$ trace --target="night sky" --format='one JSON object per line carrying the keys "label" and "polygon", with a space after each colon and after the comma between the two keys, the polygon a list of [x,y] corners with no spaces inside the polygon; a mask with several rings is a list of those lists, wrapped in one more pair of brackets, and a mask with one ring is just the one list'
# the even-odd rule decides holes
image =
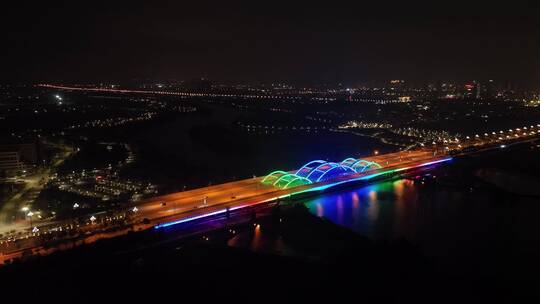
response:
{"label": "night sky", "polygon": [[356,1],[354,5],[336,1],[326,1],[325,5],[308,2],[292,4],[293,1],[252,1],[243,3],[230,1],[179,1],[175,2],[135,1],[110,3],[97,1],[72,1],[65,3],[54,1],[20,3],[14,8],[3,6],[1,14],[2,35],[0,81],[114,81],[182,79],[204,77],[218,81],[251,83],[277,81],[287,81],[295,83],[338,83],[355,84],[365,81],[391,79],[404,79],[414,82],[446,80],[495,79],[505,81],[510,80],[529,86],[540,87],[540,26],[538,5],[517,1],[506,1],[502,7],[494,1],[478,3],[471,1],[436,1],[441,3],[401,1],[401,5],[386,1],[373,1],[373,5]]}

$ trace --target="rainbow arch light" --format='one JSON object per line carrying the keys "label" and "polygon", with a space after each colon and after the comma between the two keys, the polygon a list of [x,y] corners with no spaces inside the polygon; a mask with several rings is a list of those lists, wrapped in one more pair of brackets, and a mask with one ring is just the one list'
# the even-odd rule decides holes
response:
{"label": "rainbow arch light", "polygon": [[307,163],[297,170],[289,172],[283,171],[274,171],[265,176],[261,182],[264,184],[269,184],[283,189],[330,180],[340,176],[358,173],[362,173],[366,171],[381,168],[381,167],[378,163],[360,159],[351,158],[347,158],[339,163],[322,160],[314,160]]}

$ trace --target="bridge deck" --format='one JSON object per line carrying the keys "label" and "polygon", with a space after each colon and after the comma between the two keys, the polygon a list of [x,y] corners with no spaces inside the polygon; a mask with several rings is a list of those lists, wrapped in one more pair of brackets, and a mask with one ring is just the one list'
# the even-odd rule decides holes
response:
{"label": "bridge deck", "polygon": [[[263,202],[284,196],[308,190],[331,182],[326,182],[283,189],[261,183],[263,176],[248,179],[175,193],[152,198],[139,204],[139,216],[160,222],[165,218],[169,219],[173,218],[178,219],[195,216],[206,213],[222,210],[227,207],[231,208]],[[418,151],[399,152],[362,158],[379,163],[383,168],[341,178],[341,180],[369,175],[377,172],[417,165],[439,159],[432,151]]]}

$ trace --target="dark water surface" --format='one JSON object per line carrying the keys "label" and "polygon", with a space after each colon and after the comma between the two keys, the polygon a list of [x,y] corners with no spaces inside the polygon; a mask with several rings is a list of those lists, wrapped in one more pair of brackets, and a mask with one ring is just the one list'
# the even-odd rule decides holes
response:
{"label": "dark water surface", "polygon": [[469,251],[478,245],[482,247],[478,240],[494,240],[493,233],[496,229],[496,209],[491,205],[492,197],[489,193],[474,193],[452,189],[437,189],[437,193],[430,189],[422,188],[418,181],[406,180],[397,180],[377,184],[344,192],[329,194],[310,200],[305,203],[312,213],[318,216],[323,217],[339,225],[347,227],[361,235],[377,240],[391,240],[402,237],[421,246],[423,250],[430,254],[440,255],[452,252],[458,255],[460,250]]}
{"label": "dark water surface", "polygon": [[[467,171],[453,170],[450,166],[464,167],[469,165],[467,160],[437,168],[425,181],[421,179],[403,179],[380,183],[337,193],[331,193],[305,201],[311,213],[374,240],[394,240],[402,237],[418,246],[422,252],[428,256],[463,258],[475,257],[482,263],[490,263],[489,257],[533,255],[539,253],[540,234],[540,222],[537,217],[540,212],[540,198],[507,191],[471,178],[470,167]],[[436,174],[443,174],[450,172],[442,182],[432,177]],[[492,166],[481,161],[473,166],[477,167]]]}

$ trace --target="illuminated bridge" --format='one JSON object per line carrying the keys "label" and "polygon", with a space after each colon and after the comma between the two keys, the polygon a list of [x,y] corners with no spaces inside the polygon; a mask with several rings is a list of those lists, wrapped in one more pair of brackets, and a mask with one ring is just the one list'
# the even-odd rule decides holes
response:
{"label": "illuminated bridge", "polygon": [[327,181],[343,176],[352,174],[361,173],[374,169],[382,168],[382,166],[375,162],[363,159],[348,158],[339,163],[331,162],[320,160],[314,160],[307,163],[297,170],[288,172],[284,171],[275,171],[270,173],[261,181],[263,184],[272,185],[279,188],[284,189],[297,186]]}
{"label": "illuminated bridge", "polygon": [[[321,160],[310,161],[296,170],[288,171],[274,171],[263,177],[259,177],[196,189],[153,198],[139,205],[139,213],[150,219],[154,219],[157,223],[154,227],[158,229],[201,219],[207,217],[220,215],[246,208],[282,199],[300,198],[319,194],[331,189],[347,184],[352,185],[359,185],[395,177],[408,171],[449,161],[453,159],[445,155],[436,155],[432,150],[418,150],[414,151],[404,151],[367,157],[363,159],[348,158],[338,163]],[[169,210],[169,202],[173,204]],[[177,208],[176,204],[183,207]]]}

